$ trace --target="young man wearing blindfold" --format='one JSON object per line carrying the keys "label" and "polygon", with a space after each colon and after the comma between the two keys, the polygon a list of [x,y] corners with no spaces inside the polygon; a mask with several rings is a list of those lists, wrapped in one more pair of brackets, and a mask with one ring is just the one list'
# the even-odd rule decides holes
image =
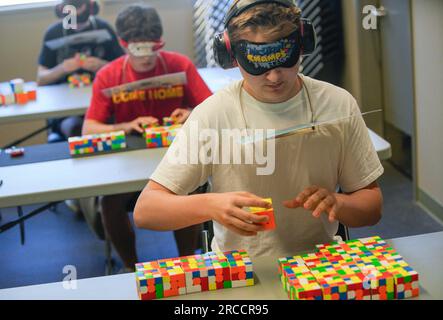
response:
{"label": "young man wearing blindfold", "polygon": [[[317,127],[309,133],[283,136],[275,139],[275,152],[275,170],[271,175],[258,176],[256,170],[259,164],[178,164],[170,161],[168,155],[180,149],[183,139],[176,139],[139,198],[134,213],[135,222],[140,227],[159,230],[173,230],[209,220],[214,222],[213,250],[246,249],[253,256],[289,254],[314,248],[315,244],[331,241],[337,232],[339,222],[349,227],[362,227],[376,224],[381,219],[382,195],[376,180],[384,171],[375,151],[355,99],[345,90],[299,73],[301,58],[315,49],[315,31],[309,21],[300,19],[301,11],[291,0],[237,0],[230,9],[225,20],[225,32],[216,36],[214,43],[214,57],[223,68],[239,67],[244,80],[235,82],[212,96],[194,110],[182,131],[189,137],[191,122],[196,122],[200,128],[216,129],[219,133],[226,129],[283,129],[303,124],[343,118],[348,119]],[[268,218],[248,212],[244,207],[256,207],[269,208],[269,204],[262,198],[273,198],[276,229],[264,232],[264,224]],[[186,196],[189,191],[204,183],[208,179],[212,180],[212,193]],[[338,186],[344,193],[337,193]]]}
{"label": "young man wearing blindfold", "polygon": [[[191,60],[182,54],[161,50],[164,45],[162,38],[163,29],[159,15],[152,6],[135,4],[127,7],[117,16],[116,27],[118,37],[127,54],[113,61],[98,72],[93,84],[93,95],[90,106],[86,114],[83,129],[83,134],[90,134],[123,130],[128,134],[135,132],[142,133],[145,125],[151,125],[159,123],[165,117],[173,117],[179,123],[185,122],[194,107],[201,103],[212,93],[201,77]],[[134,233],[127,212],[132,209],[138,194],[131,193],[102,197],[102,215],[104,227],[110,239],[128,271],[133,269],[137,259]],[[104,90],[145,79],[184,71],[187,79],[186,83],[166,88],[135,89],[127,92],[121,89],[110,97],[105,94]],[[194,254],[197,236],[193,228],[175,232],[180,254]]]}

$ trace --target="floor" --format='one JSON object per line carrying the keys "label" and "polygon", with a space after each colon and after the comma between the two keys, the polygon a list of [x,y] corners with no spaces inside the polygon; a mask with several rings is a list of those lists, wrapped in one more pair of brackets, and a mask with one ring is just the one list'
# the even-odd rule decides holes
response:
{"label": "floor", "polygon": [[[20,235],[17,227],[0,234],[0,289],[28,285],[62,281],[65,276],[62,269],[68,265],[75,265],[78,279],[101,276],[105,274],[105,247],[104,242],[98,239],[89,229],[84,220],[80,220],[62,203],[56,213],[48,211],[38,215],[27,221],[25,225],[26,233],[26,242],[23,247],[20,243]],[[354,238],[378,235],[386,239],[440,231],[443,231],[443,226],[435,221],[425,212],[411,201],[412,197],[412,184],[409,180],[387,163],[384,163],[385,173],[380,182],[384,195],[384,214],[380,223],[374,227],[355,229],[350,229],[350,236]],[[136,230],[138,252],[140,261],[148,261],[159,258],[176,257],[178,253],[172,232],[157,232],[142,230]],[[1,224],[16,218],[16,212],[12,209],[2,210],[2,217]],[[26,213],[34,207],[26,207]]]}

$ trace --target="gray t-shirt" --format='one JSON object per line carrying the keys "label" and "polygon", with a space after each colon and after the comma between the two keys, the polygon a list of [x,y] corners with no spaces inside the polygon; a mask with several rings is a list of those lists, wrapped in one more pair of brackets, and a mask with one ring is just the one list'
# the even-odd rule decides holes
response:
{"label": "gray t-shirt", "polygon": [[[270,104],[257,101],[242,88],[242,80],[234,82],[207,99],[194,110],[150,179],[177,194],[186,195],[209,180],[213,192],[220,193],[224,192],[247,191],[264,198],[272,198],[276,222],[276,230],[261,232],[255,237],[240,236],[214,221],[213,249],[224,251],[236,249],[246,249],[251,256],[280,255],[292,255],[300,251],[313,249],[316,244],[331,241],[338,230],[338,223],[329,223],[325,213],[320,219],[315,219],[310,212],[301,208],[289,209],[283,206],[283,201],[292,199],[307,187],[315,185],[335,192],[339,186],[345,192],[353,192],[365,187],[382,175],[383,170],[356,101],[347,91],[330,84],[300,75],[305,85],[297,95],[284,103]],[[240,146],[242,161],[235,163],[236,156],[235,152],[225,159],[232,160],[228,164],[221,160],[226,152],[224,141],[221,137],[215,145],[213,136],[210,145],[219,151],[218,162],[208,161],[204,156],[208,154],[208,137],[215,133],[226,135],[226,129],[282,129],[315,121],[334,120],[347,117],[347,119],[320,126],[314,132],[283,137],[274,140],[262,141],[265,153],[247,163],[245,153],[250,152],[246,145],[233,138],[230,144]],[[177,161],[179,152],[187,151],[186,161]],[[198,133],[210,128],[212,132],[200,135],[194,131],[198,127]],[[259,168],[266,169],[259,174]]]}

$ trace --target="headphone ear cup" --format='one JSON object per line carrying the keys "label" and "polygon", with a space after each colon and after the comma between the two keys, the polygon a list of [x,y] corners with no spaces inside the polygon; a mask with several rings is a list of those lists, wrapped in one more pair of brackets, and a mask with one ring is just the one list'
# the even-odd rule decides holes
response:
{"label": "headphone ear cup", "polygon": [[313,53],[316,48],[317,44],[317,38],[315,28],[311,21],[307,19],[301,19],[300,24],[301,22],[301,31],[302,29],[301,39],[303,55],[308,55]]}
{"label": "headphone ear cup", "polygon": [[230,48],[228,48],[229,44],[226,43],[226,33],[220,33],[215,35],[213,43],[213,50],[214,58],[217,64],[224,69],[228,69],[236,67],[236,62],[233,56],[232,52]]}
{"label": "headphone ear cup", "polygon": [[91,13],[89,13],[93,16],[99,15],[98,14],[100,10],[100,7],[97,1],[91,1]]}

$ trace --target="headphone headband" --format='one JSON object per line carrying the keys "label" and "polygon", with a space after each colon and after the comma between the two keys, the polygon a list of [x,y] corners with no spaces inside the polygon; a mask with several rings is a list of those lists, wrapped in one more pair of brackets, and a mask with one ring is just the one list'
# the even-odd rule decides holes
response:
{"label": "headphone headband", "polygon": [[229,23],[232,19],[233,18],[238,16],[245,11],[250,8],[260,4],[272,4],[272,3],[287,7],[291,7],[296,5],[295,4],[293,0],[239,0],[234,4],[228,12],[224,20],[225,29],[226,28],[227,28]]}

